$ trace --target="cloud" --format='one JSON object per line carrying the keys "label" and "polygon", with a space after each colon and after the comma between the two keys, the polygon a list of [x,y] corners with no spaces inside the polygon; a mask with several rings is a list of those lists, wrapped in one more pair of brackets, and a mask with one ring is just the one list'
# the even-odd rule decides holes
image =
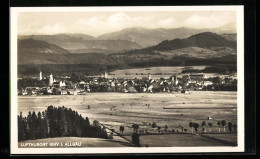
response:
{"label": "cloud", "polygon": [[175,25],[176,20],[172,18],[166,18],[168,19],[163,19],[158,21],[158,26],[161,27],[162,26],[167,27],[171,27]]}
{"label": "cloud", "polygon": [[51,34],[62,33],[70,31],[67,29],[69,28],[64,27],[64,25],[60,23],[57,23],[53,25],[49,25],[45,26],[42,28],[36,31],[36,33],[41,34]]}
{"label": "cloud", "polygon": [[[80,31],[86,32],[86,30],[91,31],[92,34],[99,35],[110,32],[121,30],[125,28],[127,28],[139,26],[146,26],[146,28],[150,24],[154,25],[153,19],[149,17],[141,17],[143,16],[132,17],[124,13],[118,13],[108,16],[97,16],[89,18],[82,18],[77,21],[71,26],[71,30]],[[158,26],[157,24],[156,27]]]}
{"label": "cloud", "polygon": [[215,15],[217,14],[211,15],[203,16],[195,14],[196,15],[192,15],[184,21],[183,25],[191,27],[202,28],[208,28],[219,27],[231,22],[235,20],[236,19],[231,19],[230,16],[229,16],[225,13],[226,14],[221,14]]}
{"label": "cloud", "polygon": [[226,24],[231,22],[235,22],[234,13],[228,12],[170,12],[92,12],[88,13],[30,13],[26,13],[20,14],[19,19],[18,17],[19,22],[18,31],[19,34],[47,34],[70,33],[81,33],[96,36],[107,33],[121,30],[126,28],[137,27],[141,27],[153,29],[156,28],[171,28],[180,27],[203,28],[207,28],[218,27]]}

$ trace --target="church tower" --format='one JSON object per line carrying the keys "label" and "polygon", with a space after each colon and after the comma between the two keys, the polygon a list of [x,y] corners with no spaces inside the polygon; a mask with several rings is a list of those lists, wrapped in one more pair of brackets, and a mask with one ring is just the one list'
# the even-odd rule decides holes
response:
{"label": "church tower", "polygon": [[152,74],[148,73],[148,80],[152,79],[151,75]]}
{"label": "church tower", "polygon": [[108,74],[105,70],[104,78],[108,79],[106,78],[108,78]]}
{"label": "church tower", "polygon": [[52,72],[49,79],[49,86],[52,86],[53,84],[53,77]]}
{"label": "church tower", "polygon": [[175,74],[174,79],[174,86],[177,86],[178,82],[177,76]]}
{"label": "church tower", "polygon": [[42,72],[40,70],[39,76],[39,80],[42,80]]}

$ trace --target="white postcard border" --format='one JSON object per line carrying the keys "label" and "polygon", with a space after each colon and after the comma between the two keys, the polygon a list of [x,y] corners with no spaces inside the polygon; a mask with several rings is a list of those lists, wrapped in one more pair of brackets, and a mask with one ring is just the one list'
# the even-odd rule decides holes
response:
{"label": "white postcard border", "polygon": [[[244,152],[244,8],[241,4],[236,6],[170,6],[148,7],[11,7],[10,12],[11,39],[10,42],[11,43],[10,50],[10,80],[11,84],[10,99],[10,112],[11,120],[10,124],[11,129],[10,134],[11,137],[10,142],[10,146],[11,154],[90,154],[113,153],[181,153],[204,152]],[[144,12],[153,11],[212,11],[210,10],[219,11],[236,11],[237,15],[237,68],[238,82],[237,101],[237,105],[238,137],[238,146],[233,147],[229,146],[221,147],[160,147],[138,148],[126,147],[128,148],[18,148],[17,116],[18,105],[17,96],[17,14],[20,12],[85,12],[128,11],[140,11]]]}

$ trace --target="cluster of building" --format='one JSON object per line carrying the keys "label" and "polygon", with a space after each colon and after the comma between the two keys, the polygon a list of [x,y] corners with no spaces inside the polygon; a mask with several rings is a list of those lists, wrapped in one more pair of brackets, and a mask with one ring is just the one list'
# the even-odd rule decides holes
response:
{"label": "cluster of building", "polygon": [[[96,77],[89,77],[87,80],[74,83],[71,82],[69,77],[63,78],[60,80],[55,80],[52,74],[49,75],[48,81],[48,87],[28,87],[23,91],[22,95],[35,94],[39,95],[41,94],[70,95],[76,95],[85,94],[88,92],[115,92],[134,93],[147,92],[151,93],[156,92],[185,92],[188,90],[194,91],[197,90],[203,90],[203,88],[208,87],[214,89],[214,84],[229,85],[236,83],[236,79],[229,77],[224,77],[226,76],[219,77],[221,83],[214,83],[214,81],[207,78],[205,74],[185,74],[181,76],[174,75],[168,78],[153,79],[151,74],[149,72],[148,76],[140,79],[134,78],[130,79],[128,78],[126,79],[108,78],[108,74],[105,72],[104,76]],[[42,71],[39,75],[39,80],[42,80]],[[72,84],[67,85],[68,81]]]}

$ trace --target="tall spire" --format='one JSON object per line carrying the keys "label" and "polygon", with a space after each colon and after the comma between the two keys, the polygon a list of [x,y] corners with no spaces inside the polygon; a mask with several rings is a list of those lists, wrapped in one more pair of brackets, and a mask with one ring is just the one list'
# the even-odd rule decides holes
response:
{"label": "tall spire", "polygon": [[104,78],[108,78],[108,75],[106,71],[105,70]]}
{"label": "tall spire", "polygon": [[152,79],[151,75],[152,74],[148,73],[148,80]]}
{"label": "tall spire", "polygon": [[39,76],[39,80],[42,80],[42,72],[40,70]]}
{"label": "tall spire", "polygon": [[49,86],[52,86],[53,84],[53,76],[51,72],[49,80]]}

